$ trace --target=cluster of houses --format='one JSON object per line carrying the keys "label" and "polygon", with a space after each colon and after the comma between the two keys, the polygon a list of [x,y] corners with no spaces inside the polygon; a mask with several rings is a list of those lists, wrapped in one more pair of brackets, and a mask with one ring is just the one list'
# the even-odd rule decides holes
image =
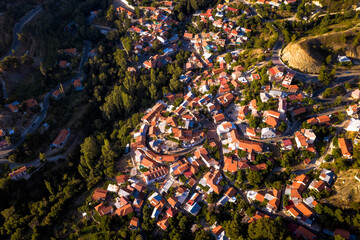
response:
{"label": "cluster of houses", "polygon": [[[232,50],[230,64],[225,54],[214,57],[224,46],[245,43],[250,30],[237,25],[224,17],[228,12],[239,13],[240,11],[225,4],[218,4],[215,8],[196,14],[204,24],[211,24],[217,29],[222,31],[194,34],[186,31],[183,36],[178,36],[171,28],[179,23],[172,17],[174,3],[170,1],[158,2],[156,7],[141,7],[146,17],[137,19],[133,11],[120,7],[117,10],[119,14],[124,14],[132,20],[132,26],[129,31],[138,36],[133,44],[135,53],[140,57],[146,58],[139,67],[149,69],[163,66],[172,61],[171,57],[179,50],[178,41],[183,40],[195,49],[187,60],[184,71],[178,80],[188,85],[183,93],[168,93],[151,108],[146,110],[141,120],[140,127],[132,133],[131,149],[134,154],[132,161],[134,169],[130,175],[116,176],[117,184],[109,184],[106,189],[96,189],[91,199],[96,202],[95,210],[100,216],[109,215],[130,216],[130,229],[139,228],[139,218],[141,210],[146,203],[152,210],[151,218],[156,219],[157,226],[164,231],[168,228],[170,219],[180,211],[196,216],[208,201],[210,195],[218,195],[215,206],[224,206],[228,203],[236,203],[239,196],[238,190],[228,185],[223,173],[235,175],[239,171],[266,171],[275,160],[270,159],[265,163],[256,161],[256,156],[269,151],[265,140],[282,136],[289,126],[307,113],[310,108],[304,98],[308,97],[294,83],[294,73],[279,66],[268,67],[269,83],[262,87],[259,95],[246,102],[243,93],[245,87],[255,81],[261,81],[262,76],[258,73],[247,74],[243,66],[233,66],[242,50]],[[246,192],[247,199],[263,207],[265,211],[259,211],[249,219],[249,223],[265,217],[271,217],[263,212],[276,213],[282,209],[281,203],[285,195],[290,200],[283,204],[287,213],[309,227],[313,227],[314,215],[314,208],[318,202],[313,196],[306,197],[310,191],[331,191],[331,186],[335,180],[335,175],[330,171],[323,169],[318,179],[311,180],[309,176],[303,174],[296,177],[284,190],[270,189]],[[294,133],[294,143],[288,138],[281,140],[281,150],[290,150],[294,147],[316,153],[314,145],[316,134],[309,128],[302,128]],[[306,121],[310,125],[331,125],[331,116],[324,115],[311,118]],[[214,224],[210,229],[216,239],[224,239],[226,235],[225,231],[219,224]],[[339,138],[339,143],[343,156],[351,156],[351,147],[346,139]],[[303,226],[297,226],[294,230],[294,235],[314,238],[315,235]],[[70,130],[63,129],[52,145],[58,147],[65,143]],[[349,106],[348,114],[353,117],[353,121],[360,129],[360,122],[357,115],[358,110],[357,106]],[[257,118],[259,122],[256,127],[251,127],[250,118]],[[278,6],[283,1],[257,2]],[[153,46],[162,46],[162,51],[153,53]],[[81,85],[81,80],[76,79],[74,85]],[[137,71],[132,66],[128,71]],[[285,4],[296,2],[285,0]],[[354,96],[360,97],[360,90]],[[195,74],[200,68],[201,74]],[[191,23],[197,27],[197,22]]]}
{"label": "cluster of houses", "polygon": [[331,186],[335,180],[335,174],[329,170],[324,169],[320,172],[319,179],[311,179],[308,175],[302,174],[295,177],[291,185],[287,185],[284,194],[288,196],[289,201],[286,204],[284,201],[284,205],[288,213],[293,217],[297,219],[310,227],[313,223],[314,217],[314,212],[313,208],[318,204],[314,196],[303,197],[305,192],[313,191],[321,193],[323,191],[327,191],[331,192]]}

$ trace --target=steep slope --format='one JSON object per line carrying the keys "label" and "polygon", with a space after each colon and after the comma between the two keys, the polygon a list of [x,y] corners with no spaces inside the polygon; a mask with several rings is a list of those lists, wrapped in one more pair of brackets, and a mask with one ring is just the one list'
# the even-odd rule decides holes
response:
{"label": "steep slope", "polygon": [[360,28],[356,27],[345,31],[329,33],[320,36],[304,38],[296,42],[288,44],[282,51],[282,60],[287,62],[287,64],[291,67],[307,73],[318,73],[321,66],[324,62],[326,57],[332,53],[334,59],[338,53],[340,55],[345,55],[354,59],[355,60],[359,60],[360,56],[360,46],[354,46],[353,43],[360,30]]}

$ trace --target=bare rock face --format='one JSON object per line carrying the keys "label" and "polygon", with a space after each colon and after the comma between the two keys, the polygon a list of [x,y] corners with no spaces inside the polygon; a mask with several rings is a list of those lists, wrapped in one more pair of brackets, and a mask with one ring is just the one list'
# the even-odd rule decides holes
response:
{"label": "bare rock face", "polygon": [[286,46],[282,52],[282,60],[287,62],[287,64],[292,68],[300,70],[301,72],[310,73],[318,73],[324,59],[322,55],[318,53],[315,46],[310,46],[306,43],[291,43]]}
{"label": "bare rock face", "polygon": [[356,27],[345,31],[328,33],[323,35],[312,37],[303,38],[296,42],[289,43],[282,51],[282,60],[290,67],[306,73],[319,73],[320,67],[325,63],[325,59],[329,54],[333,55],[333,59],[336,59],[337,55],[345,55],[355,60],[360,61],[360,46],[354,46],[353,43],[355,37],[360,30],[360,28]]}

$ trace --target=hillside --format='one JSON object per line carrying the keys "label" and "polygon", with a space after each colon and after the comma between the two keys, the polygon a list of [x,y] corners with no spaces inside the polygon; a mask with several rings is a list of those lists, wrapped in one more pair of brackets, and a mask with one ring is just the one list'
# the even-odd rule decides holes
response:
{"label": "hillside", "polygon": [[291,67],[307,73],[318,73],[320,69],[321,65],[323,65],[326,57],[332,53],[343,55],[353,58],[353,60],[360,60],[360,45],[354,47],[353,42],[360,30],[359,26],[345,31],[329,33],[319,36],[303,38],[296,42],[292,42],[285,47],[282,52],[282,60],[285,62]]}
{"label": "hillside", "polygon": [[12,18],[7,15],[9,14],[4,14],[0,16],[0,56],[1,56],[7,53],[10,46],[11,46],[12,36],[12,29],[14,24],[15,24]]}

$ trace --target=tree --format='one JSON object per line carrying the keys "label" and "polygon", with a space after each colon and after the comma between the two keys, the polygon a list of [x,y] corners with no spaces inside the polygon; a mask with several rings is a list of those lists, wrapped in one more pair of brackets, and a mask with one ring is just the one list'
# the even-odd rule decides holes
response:
{"label": "tree", "polygon": [[178,19],[182,22],[184,21],[185,17],[184,13],[182,12],[181,11],[178,15]]}
{"label": "tree", "polygon": [[6,70],[11,70],[16,69],[20,66],[20,62],[18,58],[14,56],[7,56],[1,61],[0,62],[0,68],[5,71]]}
{"label": "tree", "polygon": [[231,63],[232,59],[232,56],[230,52],[226,54],[225,59],[226,63],[229,63],[227,64]]}
{"label": "tree", "polygon": [[195,236],[195,240],[210,240],[211,238],[209,233],[202,229],[197,231]]}
{"label": "tree", "polygon": [[250,184],[255,185],[253,186],[258,186],[263,181],[263,177],[259,171],[250,171],[247,176],[247,178]]}
{"label": "tree", "polygon": [[92,136],[85,138],[84,142],[81,145],[81,150],[80,150],[83,155],[83,157],[87,166],[90,170],[92,169],[94,165],[94,161],[98,158],[100,154],[100,150],[98,145],[94,137]]}
{"label": "tree", "polygon": [[280,219],[272,220],[269,218],[262,218],[258,220],[253,222],[249,225],[248,232],[250,239],[264,239],[275,240],[279,240],[283,239],[285,234],[284,227]]}
{"label": "tree", "polygon": [[333,56],[329,55],[326,57],[326,64],[329,65],[331,63],[332,57]]}
{"label": "tree", "polygon": [[151,100],[156,100],[157,98],[157,90],[156,86],[152,83],[149,88],[150,96],[151,96]]}
{"label": "tree", "polygon": [[106,20],[109,22],[113,22],[115,18],[115,9],[113,4],[111,4],[106,14]]}
{"label": "tree", "polygon": [[21,64],[26,65],[32,65],[34,62],[33,58],[28,55],[29,54],[24,54],[21,58]]}
{"label": "tree", "polygon": [[136,17],[139,18],[141,17],[140,9],[137,7],[136,6],[135,11]]}
{"label": "tree", "polygon": [[44,162],[43,163],[47,161],[46,154],[44,153],[39,153],[39,156],[40,162]]}
{"label": "tree", "polygon": [[342,100],[342,96],[337,96],[334,102],[334,106],[335,105],[337,106],[341,104]]}
{"label": "tree", "polygon": [[287,124],[285,122],[281,122],[280,126],[278,128],[279,131],[284,132],[287,128]]}
{"label": "tree", "polygon": [[328,88],[322,93],[322,97],[325,98],[327,98],[331,96],[332,92],[332,88]]}

